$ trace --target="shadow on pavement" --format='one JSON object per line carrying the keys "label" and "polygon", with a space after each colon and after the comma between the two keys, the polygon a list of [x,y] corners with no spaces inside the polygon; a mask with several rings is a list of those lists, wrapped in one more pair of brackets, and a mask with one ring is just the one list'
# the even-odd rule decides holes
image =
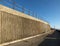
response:
{"label": "shadow on pavement", "polygon": [[[46,36],[51,39],[46,39],[39,45],[37,46],[60,46],[60,32],[56,31],[51,35]],[[54,39],[53,40],[53,38],[54,38]]]}

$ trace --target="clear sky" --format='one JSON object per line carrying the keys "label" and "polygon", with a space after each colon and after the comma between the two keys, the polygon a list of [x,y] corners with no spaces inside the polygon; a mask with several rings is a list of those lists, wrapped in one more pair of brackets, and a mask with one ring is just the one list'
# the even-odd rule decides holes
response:
{"label": "clear sky", "polygon": [[[29,10],[33,11],[38,14],[38,18],[40,18],[49,22],[51,26],[51,27],[55,27],[54,26],[59,29],[60,29],[60,0],[15,0],[19,5],[23,6],[27,9],[31,9]],[[7,0],[5,0],[5,1],[6,1]]]}

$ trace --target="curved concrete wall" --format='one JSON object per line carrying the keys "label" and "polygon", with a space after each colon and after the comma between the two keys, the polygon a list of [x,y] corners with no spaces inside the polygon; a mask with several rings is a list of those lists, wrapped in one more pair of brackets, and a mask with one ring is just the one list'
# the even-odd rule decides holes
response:
{"label": "curved concrete wall", "polygon": [[[0,6],[4,8],[1,8],[0,13],[0,17],[1,15],[0,20],[0,28],[1,26],[0,33],[1,33],[0,36],[1,40],[0,38],[0,43],[3,43],[13,41],[15,40],[24,38],[37,35],[40,34],[50,31],[50,27],[48,23],[41,20],[36,19],[32,17],[22,13],[17,12],[4,6]],[[12,11],[13,13],[11,13]],[[3,11],[3,9],[4,9],[4,10]],[[9,12],[9,10],[10,10],[10,11]],[[16,13],[14,13],[14,12],[15,12]],[[22,17],[22,15],[23,15],[23,16]]]}

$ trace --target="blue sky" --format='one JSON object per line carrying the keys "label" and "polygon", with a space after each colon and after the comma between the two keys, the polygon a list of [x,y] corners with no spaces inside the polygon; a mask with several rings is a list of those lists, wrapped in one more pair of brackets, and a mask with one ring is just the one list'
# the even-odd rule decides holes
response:
{"label": "blue sky", "polygon": [[[26,7],[24,8],[29,9],[34,12],[38,14],[38,16],[37,17],[47,21],[50,23],[51,27],[55,27],[54,26],[59,29],[60,29],[60,20],[59,22],[60,18],[60,0],[13,0],[15,1],[20,5]],[[6,1],[7,0],[5,0],[5,1]]]}

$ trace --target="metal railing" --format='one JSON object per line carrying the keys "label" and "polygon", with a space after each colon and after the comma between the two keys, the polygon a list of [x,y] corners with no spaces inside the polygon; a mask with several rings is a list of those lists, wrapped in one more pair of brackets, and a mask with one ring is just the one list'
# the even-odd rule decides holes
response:
{"label": "metal railing", "polygon": [[[0,32],[1,32],[1,39],[0,40],[2,41],[0,43],[10,42],[10,41],[13,41],[18,39],[27,38],[28,37],[34,36],[42,33],[43,34],[45,30],[48,30],[48,29],[45,29],[45,25],[43,23],[40,24],[40,22],[34,21],[33,20],[30,20],[25,18],[20,18],[20,19],[17,17],[16,20],[15,19],[12,20],[10,18],[7,18],[5,20],[4,19],[2,20],[2,18],[6,18],[2,16],[6,14],[7,16],[6,17],[8,17],[8,15],[10,16],[10,14],[9,13],[1,12],[1,31]],[[35,13],[29,10],[24,8],[24,6],[21,6],[17,4],[15,1],[12,0],[7,0],[7,1],[6,0],[0,0],[0,2],[2,2],[1,4],[3,4],[3,5],[7,6],[15,10],[21,11],[22,13],[28,14],[28,15],[34,16],[34,17],[38,18],[38,15]],[[10,19],[10,23],[8,23]],[[4,22],[3,21],[4,20]],[[9,27],[7,28],[7,27]],[[41,31],[43,31],[41,32]],[[13,17],[13,16],[12,16]],[[17,19],[18,18],[18,19]],[[18,20],[19,19],[19,20]],[[2,22],[3,22],[3,23]],[[27,22],[28,22],[28,23]],[[42,27],[41,27],[42,26]],[[44,26],[44,27],[43,26]],[[2,28],[3,27],[3,28]],[[6,28],[5,27],[6,27]],[[41,28],[40,27],[41,27]]]}
{"label": "metal railing", "polygon": [[0,0],[1,3],[2,1],[2,4],[11,8],[22,12],[23,13],[27,13],[25,14],[32,15],[30,14],[34,15],[31,13],[33,12],[27,9],[23,7],[25,6],[21,6],[14,1],[15,0],[10,0],[6,1],[4,0]]}
{"label": "metal railing", "polygon": [[16,1],[12,0],[0,0],[0,4],[2,4],[8,7],[21,12],[29,15],[42,20],[47,22],[49,22],[43,19],[38,17],[37,13],[33,12],[32,11],[27,9],[23,6],[19,5]]}

